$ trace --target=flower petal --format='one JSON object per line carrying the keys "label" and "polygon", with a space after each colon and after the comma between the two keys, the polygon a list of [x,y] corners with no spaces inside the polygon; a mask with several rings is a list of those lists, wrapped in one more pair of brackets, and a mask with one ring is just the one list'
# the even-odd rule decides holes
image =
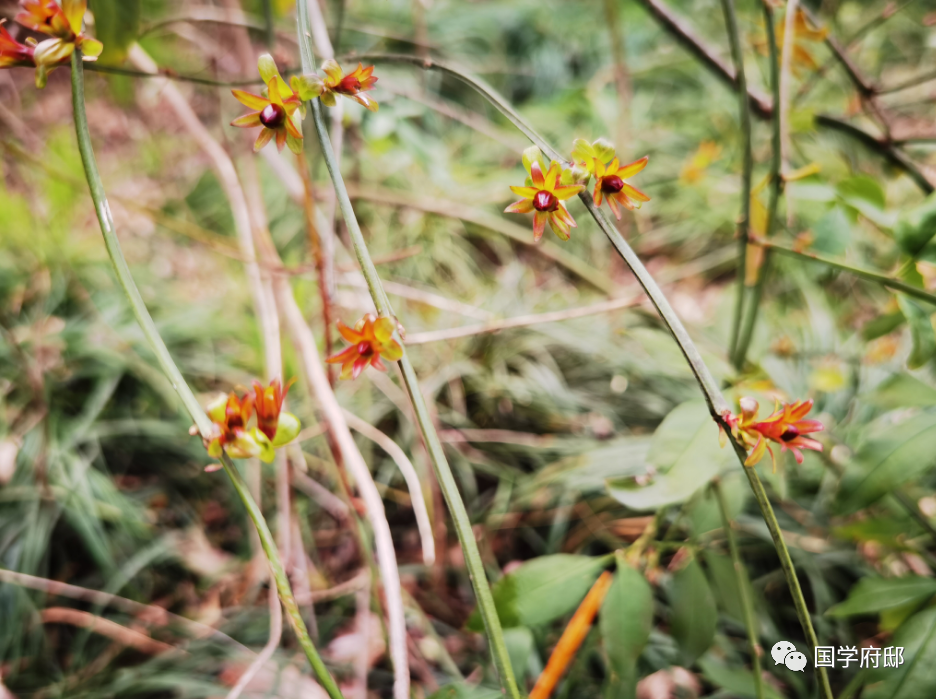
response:
{"label": "flower petal", "polygon": [[568,199],[582,191],[586,187],[583,185],[564,185],[554,188],[553,193],[557,199],[562,200]]}
{"label": "flower petal", "polygon": [[752,451],[745,461],[743,466],[752,466],[759,462],[763,457],[767,449],[767,444],[763,436],[760,436]]}
{"label": "flower petal", "polygon": [[269,99],[271,103],[281,106],[285,106],[284,105],[279,86],[279,81],[276,79],[272,79],[268,84],[268,89]]}
{"label": "flower petal", "polygon": [[70,27],[76,35],[81,32],[82,22],[87,6],[87,0],[61,0],[60,5]]}
{"label": "flower petal", "polygon": [[275,130],[276,141],[276,145],[279,152],[283,152],[282,151],[286,144],[287,136],[287,132],[285,128],[281,127]]}
{"label": "flower petal", "polygon": [[523,197],[525,199],[532,200],[540,189],[536,187],[530,187],[510,186],[511,191],[519,196]]}
{"label": "flower petal", "polygon": [[533,226],[534,236],[534,242],[537,242],[541,239],[545,229],[546,222],[549,216],[546,212],[536,211],[534,215],[534,222]]}
{"label": "flower petal", "polygon": [[544,189],[549,192],[553,192],[558,185],[561,177],[562,169],[561,165],[554,160],[551,164],[545,177],[545,182]]}
{"label": "flower petal", "polygon": [[242,90],[235,89],[231,91],[235,98],[250,109],[261,111],[271,103],[270,100],[262,97]]}
{"label": "flower petal", "polygon": [[560,216],[556,215],[558,211],[553,213],[549,217],[550,226],[556,235],[563,241],[569,240],[570,236],[570,229],[568,225]]}
{"label": "flower petal", "polygon": [[620,166],[616,174],[623,179],[625,179],[638,173],[644,169],[648,163],[649,157],[645,156],[627,165]]}
{"label": "flower petal", "polygon": [[323,72],[327,75],[329,87],[334,87],[344,76],[344,74],[338,63],[333,59],[328,59],[321,66]]}
{"label": "flower petal", "polygon": [[265,84],[269,84],[271,80],[280,75],[274,59],[269,53],[264,53],[258,59],[258,68],[261,79]]}
{"label": "flower petal", "polygon": [[390,341],[396,328],[392,319],[387,317],[378,317],[373,324],[373,330],[375,338],[382,344],[386,343]]}
{"label": "flower petal", "polygon": [[530,173],[533,186],[539,189],[544,189],[546,180],[540,164],[539,162],[533,162],[531,165]]}
{"label": "flower petal", "polygon": [[403,356],[403,350],[401,345],[395,340],[392,340],[386,344],[383,351],[383,356],[390,361],[397,361]]}
{"label": "flower petal", "polygon": [[356,379],[363,371],[367,366],[369,362],[368,358],[360,357],[353,363],[352,374],[352,378]]}
{"label": "flower petal", "polygon": [[95,60],[100,56],[103,51],[104,46],[103,43],[93,38],[82,36],[77,44],[82,53],[83,60]]}
{"label": "flower petal", "polygon": [[258,152],[271,141],[274,135],[274,131],[267,128],[263,128],[253,146],[254,152]]}
{"label": "flower petal", "polygon": [[253,112],[234,119],[230,124],[232,126],[248,128],[249,127],[253,127],[261,125],[260,116],[260,112]]}
{"label": "flower petal", "polygon": [[601,188],[601,181],[597,179],[593,193],[593,200],[596,206],[600,207],[603,201],[603,192]]}
{"label": "flower petal", "polygon": [[617,203],[618,197],[614,195],[609,195],[607,200],[610,208],[617,220],[621,220],[622,215],[619,208]]}
{"label": "flower petal", "polygon": [[346,341],[354,345],[360,342],[364,339],[363,335],[354,329],[344,324],[342,321],[338,320],[336,324],[339,332]]}
{"label": "flower petal", "polygon": [[521,200],[513,203],[504,210],[505,213],[515,213],[522,214],[529,213],[534,210],[532,199],[521,199]]}
{"label": "flower petal", "polygon": [[375,100],[360,92],[350,97],[354,100],[372,112],[377,112],[379,108],[378,104]]}
{"label": "flower petal", "polygon": [[638,202],[643,202],[650,201],[650,197],[628,183],[624,183],[621,192],[626,194],[630,198]]}

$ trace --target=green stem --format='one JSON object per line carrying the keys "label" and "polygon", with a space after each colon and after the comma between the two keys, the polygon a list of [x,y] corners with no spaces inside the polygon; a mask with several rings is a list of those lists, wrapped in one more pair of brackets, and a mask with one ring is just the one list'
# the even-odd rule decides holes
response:
{"label": "green stem", "polygon": [[[771,257],[769,249],[765,249],[757,280],[750,295],[740,337],[733,347],[731,356],[734,366],[739,370],[743,367],[750,344],[766,281],[770,271]],[[770,238],[775,229],[779,198],[783,182],[781,176],[782,160],[781,137],[781,121],[778,115],[772,122],[772,158],[770,172],[770,192],[768,205],[766,237]],[[780,105],[780,63],[774,25],[773,8],[766,2],[762,3],[769,50],[770,77],[774,104]],[[744,283],[745,270],[741,270],[742,282]]]}
{"label": "green stem", "polygon": [[825,257],[810,253],[800,252],[773,242],[765,241],[756,241],[768,250],[773,250],[781,254],[818,263],[847,272],[861,278],[900,292],[929,304],[936,305],[936,295],[888,276],[860,268]]}
{"label": "green stem", "polygon": [[[579,194],[579,198],[630,268],[673,335],[701,388],[713,419],[724,429],[741,463],[747,459],[747,451],[733,436],[724,415],[728,405],[712,375],[681,322],[660,288],[626,241],[594,203],[592,197],[583,192]],[[743,467],[770,533],[796,607],[798,617],[809,642],[815,647],[817,639],[794,567],[770,502],[754,468]],[[570,164],[492,88],[481,80],[449,66],[443,66],[434,61],[413,56],[390,56],[378,54],[380,60],[414,65],[423,69],[437,69],[449,74],[475,89],[483,96],[548,156],[566,164]],[[824,698],[833,699],[825,668],[817,668]],[[366,55],[360,59],[370,58]]]}
{"label": "green stem", "polygon": [[740,599],[748,640],[754,680],[755,692],[757,699],[764,699],[764,690],[760,659],[760,649],[753,605],[750,593],[750,583],[748,574],[741,558],[734,529],[728,514],[727,506],[720,481],[717,479],[712,482],[711,488],[716,498],[723,526],[728,543],[737,585],[739,589]]}
{"label": "green stem", "polygon": [[275,48],[275,29],[273,5],[273,0],[263,0],[262,5],[263,5],[265,38],[266,47],[271,51]]}
{"label": "green stem", "polygon": [[734,0],[722,0],[722,6],[728,33],[733,63],[735,67],[740,113],[741,137],[743,141],[743,158],[741,214],[737,223],[738,253],[738,268],[736,286],[736,295],[729,349],[729,355],[733,355],[737,347],[743,313],[745,293],[745,274],[750,221],[751,182],[753,166],[750,103],[748,97],[742,50],[735,9]]}
{"label": "green stem", "polygon": [[[515,680],[503,633],[469,517],[418,383],[416,373],[403,345],[403,353],[400,361],[404,382],[415,412],[418,425],[424,439],[442,492],[454,523],[485,627],[501,685],[510,699],[520,699],[520,693]],[[367,247],[339,168],[327,130],[320,100],[311,100],[310,105],[313,120],[325,163],[333,183],[338,204],[371,296],[380,315],[394,317],[393,311]],[[313,73],[315,68],[309,37],[305,30],[309,26],[308,11],[304,2],[298,2],[298,37],[304,73]]]}
{"label": "green stem", "polygon": [[[108,253],[121,286],[157,360],[204,438],[211,438],[212,423],[175,364],[152,319],[133,279],[119,243],[102,181],[96,164],[89,131],[84,99],[84,72],[80,52],[76,49],[71,58],[72,101],[78,146],[88,184]],[[271,533],[261,511],[251,496],[247,486],[227,455],[223,455],[221,460],[258,533],[282,603],[292,624],[297,637],[319,681],[332,699],[343,699],[341,692],[322,661],[310,638],[293,594]]]}

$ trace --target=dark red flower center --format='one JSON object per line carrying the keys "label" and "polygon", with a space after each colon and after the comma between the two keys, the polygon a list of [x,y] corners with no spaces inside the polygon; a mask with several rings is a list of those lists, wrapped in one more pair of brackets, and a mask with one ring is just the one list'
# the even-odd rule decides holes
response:
{"label": "dark red flower center", "polygon": [[789,442],[793,440],[801,434],[798,429],[792,426],[788,426],[785,431],[781,434],[780,439],[785,442]]}
{"label": "dark red flower center", "polygon": [[348,75],[342,79],[336,89],[337,92],[348,94],[355,94],[361,90],[361,85],[360,80],[352,75]]}
{"label": "dark red flower center", "polygon": [[610,175],[602,178],[601,191],[607,194],[613,194],[621,191],[624,185],[624,181],[618,175]]}
{"label": "dark red flower center", "polygon": [[260,114],[260,121],[266,128],[275,129],[281,127],[286,123],[287,113],[283,106],[277,104],[271,103],[264,108]]}
{"label": "dark red flower center", "polygon": [[540,190],[535,195],[533,199],[533,205],[536,210],[546,212],[554,211],[558,208],[559,202],[555,195],[550,192],[544,190]]}
{"label": "dark red flower center", "polygon": [[363,341],[358,344],[357,349],[358,354],[363,357],[369,357],[373,355],[373,348],[370,342]]}

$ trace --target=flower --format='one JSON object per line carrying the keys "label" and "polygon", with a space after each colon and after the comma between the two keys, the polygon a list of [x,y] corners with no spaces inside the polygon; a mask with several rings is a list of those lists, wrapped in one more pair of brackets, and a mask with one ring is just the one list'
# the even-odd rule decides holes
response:
{"label": "flower", "polygon": [[728,412],[723,417],[733,433],[751,451],[744,463],[745,466],[753,466],[763,458],[765,451],[769,451],[776,471],[776,457],[769,441],[780,445],[781,453],[789,448],[800,465],[803,461],[802,448],[822,452],[823,444],[804,435],[824,430],[824,427],[820,421],[804,419],[813,407],[812,399],[778,405],[774,412],[762,421],[757,421],[758,402],[752,398],[746,397],[739,400],[742,412],[740,417]]}
{"label": "flower", "polygon": [[53,37],[37,44],[34,49],[33,59],[37,68],[36,85],[40,88],[46,84],[47,76],[51,69],[68,59],[77,47],[82,53],[83,60],[92,61],[97,59],[103,51],[103,43],[81,32],[83,19],[87,8],[87,0],[61,0],[61,4],[53,0],[21,0],[21,12],[14,18],[17,22],[28,29],[49,35]]}
{"label": "flower", "polygon": [[290,413],[281,410],[287,393],[295,379],[290,380],[283,388],[279,379],[274,379],[269,386],[264,388],[257,380],[252,383],[255,392],[254,405],[257,417],[257,427],[271,442],[274,447],[280,446],[293,440],[299,431],[299,420]]}
{"label": "flower", "polygon": [[694,183],[700,180],[709,166],[721,156],[721,147],[713,141],[706,140],[701,142],[697,150],[686,162],[681,170],[680,179],[684,182],[689,184]]}
{"label": "flower", "polygon": [[300,97],[296,92],[297,78],[293,78],[291,88],[280,75],[274,60],[269,54],[263,54],[258,60],[258,69],[266,87],[267,97],[259,96],[239,89],[231,90],[234,97],[244,105],[255,110],[232,121],[231,126],[246,128],[261,126],[261,131],[254,145],[256,153],[275,137],[278,149],[282,151],[284,145],[288,145],[291,151],[298,154],[302,152],[303,135],[301,129],[301,121],[304,111]]}
{"label": "flower", "polygon": [[[232,458],[245,458],[258,457],[267,464],[274,459],[274,449],[290,442],[298,435],[301,425],[295,416],[281,409],[291,381],[282,389],[279,379],[274,379],[266,389],[258,382],[254,381],[254,397],[247,393],[239,397],[235,391],[219,396],[208,408],[207,413],[214,424],[215,435],[206,445],[210,456],[218,458],[225,452]],[[252,416],[256,411],[256,426],[249,427]]]}
{"label": "flower", "polygon": [[253,401],[248,393],[239,398],[233,390],[226,396],[222,395],[208,407],[208,414],[217,429],[216,437],[208,444],[208,455],[218,459],[223,451],[233,458],[248,458],[260,455],[263,449],[247,426],[252,413]]}
{"label": "flower", "polygon": [[557,236],[564,241],[570,239],[570,228],[578,226],[562,201],[570,198],[584,189],[583,184],[571,184],[575,175],[571,169],[564,170],[558,162],[552,161],[546,170],[542,152],[535,146],[526,150],[523,155],[523,164],[529,175],[524,186],[510,186],[511,191],[523,198],[507,207],[505,213],[527,213],[534,212],[534,241],[538,242],[542,237],[547,220]]}
{"label": "flower", "polygon": [[34,47],[17,42],[9,33],[3,25],[5,20],[0,19],[0,68],[4,68],[20,66],[31,66],[35,65],[33,56],[34,52]]}
{"label": "flower", "polygon": [[648,162],[648,155],[640,159],[626,165],[621,166],[616,156],[606,167],[600,160],[595,160],[595,173],[596,181],[593,198],[596,205],[601,206],[604,196],[607,196],[609,206],[617,219],[621,220],[621,213],[616,204],[620,204],[631,211],[640,207],[642,203],[650,200],[649,196],[624,181],[628,177],[642,171]]}
{"label": "flower", "polygon": [[372,112],[376,112],[378,108],[378,103],[363,93],[372,89],[378,79],[372,75],[374,66],[364,67],[362,63],[352,72],[346,76],[336,60],[328,59],[322,65],[322,69],[325,74],[325,79],[316,74],[300,76],[296,82],[303,101],[319,97],[326,106],[334,107],[337,103],[336,95],[343,95],[354,100]]}
{"label": "flower", "polygon": [[377,317],[368,313],[351,328],[338,321],[338,329],[342,336],[351,345],[339,353],[327,359],[327,363],[342,364],[340,379],[357,378],[368,364],[381,371],[386,371],[386,367],[381,361],[381,355],[391,361],[399,360],[403,353],[402,347],[393,336],[396,325],[392,319],[385,317]]}
{"label": "flower", "polygon": [[626,182],[625,179],[642,171],[648,163],[648,156],[622,166],[617,157],[613,145],[601,138],[590,144],[583,139],[576,139],[573,143],[572,160],[597,178],[592,198],[599,208],[606,196],[609,206],[617,219],[622,219],[618,204],[630,210],[638,209],[643,202],[649,201],[650,197]]}

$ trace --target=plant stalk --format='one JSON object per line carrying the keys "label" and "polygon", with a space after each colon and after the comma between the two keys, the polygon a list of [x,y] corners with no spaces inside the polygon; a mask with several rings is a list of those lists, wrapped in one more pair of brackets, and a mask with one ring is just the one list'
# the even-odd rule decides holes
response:
{"label": "plant stalk", "polygon": [[[415,371],[402,342],[403,354],[400,361],[404,382],[411,401],[439,483],[454,523],[485,627],[501,685],[510,699],[521,699],[514,676],[500,622],[468,515],[418,383]],[[327,169],[332,180],[339,206],[371,296],[380,315],[395,318],[392,309],[368,250],[344,183],[328,133],[320,100],[310,101],[312,117]],[[310,27],[306,2],[298,2],[298,37],[304,73],[314,73],[315,66],[309,39]]]}
{"label": "plant stalk", "polygon": [[[770,271],[771,259],[770,248],[765,248],[756,280],[750,295],[740,337],[737,344],[732,348],[731,358],[734,365],[739,370],[743,367],[752,337],[766,281]],[[772,122],[772,157],[770,171],[770,186],[765,236],[769,239],[775,230],[779,198],[783,182],[781,175],[782,163],[782,128],[781,119],[775,118]],[[774,24],[773,8],[766,1],[763,5],[765,25],[769,50],[770,77],[774,104],[780,104],[780,63]],[[741,283],[745,283],[746,270],[741,270]]]}
{"label": "plant stalk", "polygon": [[[150,315],[129,270],[117,237],[109,205],[94,155],[89,131],[84,98],[84,73],[80,51],[75,49],[71,61],[72,102],[78,146],[90,191],[106,247],[119,282],[135,317],[159,363],[196,425],[203,438],[211,438],[212,423],[175,364]],[[250,494],[247,485],[225,453],[220,460],[257,531],[269,563],[279,596],[301,645],[319,681],[332,699],[343,699],[341,692],[312,643],[293,594],[272,535],[260,509]]]}
{"label": "plant stalk", "polygon": [[[598,208],[587,192],[581,192],[579,198],[634,274],[675,339],[701,389],[713,419],[724,429],[741,463],[747,459],[747,451],[732,435],[724,416],[728,405],[708,367],[666,297],[633,250],[613,225]],[[755,469],[750,467],[743,467],[770,533],[796,607],[798,617],[808,641],[815,647],[817,639],[793,564],[771,504]],[[431,60],[410,56],[392,56],[391,61],[411,64],[423,69],[437,69],[453,76],[471,87],[484,97],[549,157],[566,165],[570,164],[501,96],[491,87],[481,80],[449,66],[443,66]],[[825,668],[817,668],[824,699],[834,699]]]}
{"label": "plant stalk", "polygon": [[748,574],[739,552],[736,535],[729,516],[723,490],[720,481],[717,479],[712,482],[711,487],[717,502],[723,526],[728,543],[737,585],[738,585],[743,616],[748,638],[755,692],[757,699],[764,699],[764,690],[760,659],[760,648],[753,604],[750,594],[750,583]]}
{"label": "plant stalk", "polygon": [[741,213],[737,222],[738,256],[736,294],[728,356],[733,356],[737,348],[743,315],[745,295],[745,272],[747,265],[747,251],[750,227],[751,195],[751,184],[753,165],[750,102],[748,97],[742,49],[735,8],[734,0],[721,0],[737,82],[740,117],[741,136],[743,143],[743,157],[741,191]]}

